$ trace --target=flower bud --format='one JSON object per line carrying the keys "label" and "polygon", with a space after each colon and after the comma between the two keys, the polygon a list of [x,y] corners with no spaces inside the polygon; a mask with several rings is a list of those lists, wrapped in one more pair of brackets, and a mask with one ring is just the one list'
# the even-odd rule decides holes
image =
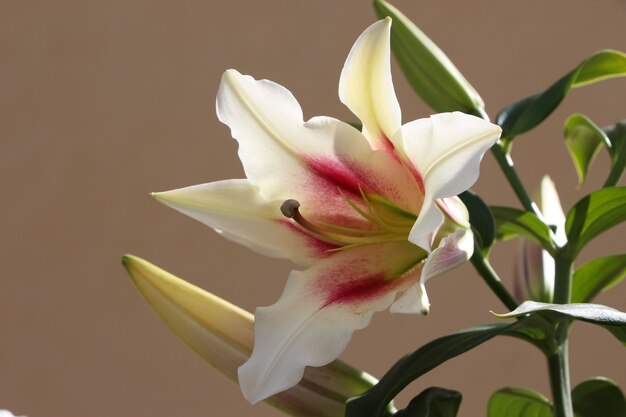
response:
{"label": "flower bud", "polygon": [[[553,299],[555,275],[555,262],[551,255],[529,239],[522,238],[519,244],[518,256],[516,260],[514,274],[514,295],[521,302],[528,300],[551,303]],[[565,227],[565,218],[554,183],[548,176],[544,176],[535,199],[538,206],[544,217],[554,232],[556,243],[560,245],[566,243]]]}
{"label": "flower bud", "polygon": [[[230,379],[236,383],[238,367],[248,360],[253,348],[254,318],[252,314],[175,276],[140,258],[127,254],[123,259],[123,264],[137,288],[169,328],[190,347],[210,364]],[[338,360],[320,368],[308,368],[299,384],[266,400],[271,405],[293,416],[343,417],[347,399],[361,394],[377,382],[375,378]]]}
{"label": "flower bud", "polygon": [[479,115],[484,114],[484,102],[477,92],[439,47],[430,39],[409,19],[396,8],[383,0],[376,0],[373,5],[380,19],[390,15],[394,22],[391,31],[391,46],[395,56],[408,82],[419,96],[433,109],[438,112],[459,111],[470,114]]}

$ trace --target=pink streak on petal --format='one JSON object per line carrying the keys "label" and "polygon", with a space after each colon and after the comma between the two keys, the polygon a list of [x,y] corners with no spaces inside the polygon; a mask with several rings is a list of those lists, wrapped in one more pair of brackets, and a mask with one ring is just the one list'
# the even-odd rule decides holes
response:
{"label": "pink streak on petal", "polygon": [[378,274],[346,282],[339,283],[333,286],[328,295],[324,303],[323,307],[334,305],[348,305],[360,304],[388,293],[396,284],[395,280],[386,280],[384,274],[380,273]]}
{"label": "pink streak on petal", "polygon": [[424,194],[424,184],[423,179],[421,175],[417,170],[413,164],[409,162],[403,162],[399,156],[395,151],[395,147],[390,139],[385,135],[381,132],[381,141],[384,145],[382,149],[392,156],[394,160],[404,166],[412,175],[415,179],[417,184],[420,191]]}
{"label": "pink streak on petal", "polygon": [[370,271],[366,265],[367,260],[360,257],[342,262],[335,263],[319,271],[312,288],[323,301],[322,307],[345,305],[358,306],[385,295],[402,283],[402,279],[390,279],[383,271]]}
{"label": "pink streak on petal", "polygon": [[321,240],[305,231],[301,229],[292,222],[288,220],[277,220],[277,223],[287,228],[291,231],[299,235],[305,239],[307,247],[310,249],[310,256],[317,258],[325,258],[337,253],[333,250],[340,247],[340,246]]}
{"label": "pink streak on petal", "polygon": [[316,175],[317,179],[316,184],[320,186],[326,185],[326,187],[330,186],[336,189],[340,189],[344,192],[353,194],[360,195],[359,188],[362,184],[355,172],[340,162],[334,160],[318,158],[303,157],[304,160]]}
{"label": "pink streak on petal", "polygon": [[395,152],[395,147],[391,141],[385,134],[381,133],[381,143],[383,144],[382,149],[383,150],[390,154],[395,159],[399,161],[399,158]]}

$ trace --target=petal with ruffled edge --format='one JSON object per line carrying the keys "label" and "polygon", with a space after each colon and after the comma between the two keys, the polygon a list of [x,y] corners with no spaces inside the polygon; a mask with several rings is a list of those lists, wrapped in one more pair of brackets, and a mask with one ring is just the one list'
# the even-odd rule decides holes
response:
{"label": "petal with ruffled edge", "polygon": [[391,75],[390,58],[390,38],[391,18],[387,18],[373,24],[362,33],[353,46],[344,65],[340,78],[339,89],[340,100],[360,119],[363,125],[363,132],[373,148],[378,149],[393,149],[390,139],[401,126],[401,110],[394,89]]}
{"label": "petal with ruffled edge", "polygon": [[468,229],[458,227],[454,233],[443,238],[437,248],[429,255],[421,272],[420,280],[408,289],[394,302],[390,308],[390,312],[395,313],[424,314],[428,314],[430,305],[426,291],[425,285],[428,280],[433,277],[444,273],[460,265],[468,260],[473,255],[473,233]]}
{"label": "petal with ruffled edge", "polygon": [[263,255],[289,259],[299,265],[308,266],[316,259],[323,258],[334,254],[335,246],[304,232],[283,216],[279,209],[281,202],[268,203],[258,194],[258,189],[247,180],[227,180],[204,184],[163,192],[150,194],[159,201],[211,227],[226,238],[243,245]]}
{"label": "petal with ruffled edge", "polygon": [[367,326],[374,312],[387,309],[393,301],[396,293],[404,290],[419,279],[421,266],[426,253],[408,242],[395,242],[365,246],[341,252],[334,256],[318,262],[307,271],[292,271],[282,296],[274,305],[257,309],[255,316],[255,346],[250,360],[239,369],[239,384],[247,400],[253,403],[259,401],[298,383],[306,366],[321,366],[335,360],[344,349],[354,331]]}
{"label": "petal with ruffled edge", "polygon": [[300,200],[302,213],[330,223],[353,226],[367,224],[344,200],[344,194],[358,202],[362,192],[383,196],[408,211],[414,210],[419,203],[414,182],[403,167],[391,155],[381,151],[373,151],[360,132],[344,122],[326,117],[316,117],[304,123],[300,106],[288,90],[278,84],[265,80],[256,80],[230,69],[223,76],[217,99],[217,110],[219,119],[230,127],[232,135],[239,143],[239,155],[247,176],[253,184],[259,187],[260,194],[268,201],[294,199]]}
{"label": "petal with ruffled edge", "polygon": [[436,114],[427,119],[421,119],[405,124],[399,132],[400,138],[407,156],[424,180],[424,203],[409,236],[410,241],[427,250],[431,249],[433,232],[440,226],[444,218],[436,203],[437,199],[455,196],[468,189],[478,178],[480,162],[484,154],[499,138],[501,131],[500,127],[477,117],[458,112]]}

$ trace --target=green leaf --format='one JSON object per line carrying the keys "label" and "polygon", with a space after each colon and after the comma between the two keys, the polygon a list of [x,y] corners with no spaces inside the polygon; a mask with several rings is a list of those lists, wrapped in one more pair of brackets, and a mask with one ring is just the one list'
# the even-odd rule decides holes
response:
{"label": "green leaf", "polygon": [[476,91],[438,46],[431,40],[409,19],[395,7],[383,0],[374,0],[374,7],[379,18],[391,17],[393,21],[391,29],[391,48],[408,82],[419,96],[431,107],[438,112],[454,111],[456,110],[471,114],[479,115],[484,113],[484,102]]}
{"label": "green leaf", "polygon": [[626,275],[626,254],[608,256],[596,259],[585,264],[578,268],[573,275],[571,299],[573,303],[585,303],[591,301],[598,293],[615,285],[621,281]]}
{"label": "green leaf", "polygon": [[604,305],[587,303],[556,304],[535,302],[536,301],[526,301],[513,311],[505,314],[493,314],[497,317],[502,318],[507,318],[520,317],[532,313],[543,313],[548,317],[555,316],[564,316],[570,318],[597,324],[615,326],[619,327],[626,326],[626,313],[620,311]]}
{"label": "green leaf", "polygon": [[600,377],[582,382],[575,387],[572,392],[572,400],[574,411],[576,417],[622,417],[626,416],[626,400],[621,390],[614,382],[609,379]]}
{"label": "green leaf", "polygon": [[425,390],[412,400],[410,402],[406,408],[394,414],[394,417],[456,417],[463,396],[460,392],[443,388],[432,387]]}
{"label": "green leaf", "polygon": [[531,238],[549,252],[553,254],[555,249],[552,243],[551,234],[551,229],[532,213],[517,209],[508,207],[492,206],[491,209],[496,222],[496,238],[503,240],[521,235]]}
{"label": "green leaf", "polygon": [[564,126],[564,130],[565,144],[572,158],[578,175],[579,183],[581,185],[585,182],[588,171],[595,158],[603,145],[610,151],[612,146],[605,132],[601,129],[585,116],[581,114],[574,114],[567,119]]}
{"label": "green leaf", "polygon": [[417,378],[447,361],[485,342],[509,329],[512,325],[491,324],[473,328],[457,333],[439,338],[421,347],[417,350],[399,360],[382,378],[379,383],[362,395],[349,400],[346,407],[346,417],[378,417],[384,415],[387,406],[400,391]]}
{"label": "green leaf", "polygon": [[468,190],[459,195],[459,197],[463,202],[467,208],[469,213],[469,219],[475,239],[479,247],[485,252],[487,252],[493,243],[495,235],[495,221],[490,209],[478,195]]}
{"label": "green leaf", "polygon": [[521,317],[533,313],[537,313],[552,321],[556,322],[563,318],[574,319],[600,325],[604,327],[608,330],[624,344],[626,345],[626,313],[620,311],[603,305],[584,303],[560,304],[553,304],[530,301],[525,301],[516,309],[509,313],[503,314],[492,313],[497,317],[502,318],[508,318]]}
{"label": "green leaf", "polygon": [[496,121],[503,129],[502,137],[509,141],[518,135],[534,128],[552,113],[563,99],[570,89],[583,86],[606,79],[626,75],[626,55],[620,51],[610,50],[604,50],[595,53],[579,64],[576,68],[556,82],[543,92],[525,98],[503,109],[496,117]]}
{"label": "green leaf", "polygon": [[553,417],[552,405],[548,399],[541,394],[531,390],[522,388],[504,388],[495,392],[491,397],[488,404],[488,417]]}
{"label": "green leaf", "polygon": [[552,336],[555,334],[557,327],[553,322],[539,315],[535,314],[518,321],[502,334],[505,335],[518,338],[526,341],[534,345],[548,355],[555,351],[559,347]]}
{"label": "green leaf", "polygon": [[588,242],[598,235],[616,225],[626,220],[626,187],[612,187],[596,191],[583,198],[568,212],[565,226],[569,244],[572,255],[576,256]]}
{"label": "green leaf", "polygon": [[622,326],[623,327],[611,326],[605,326],[605,328],[609,331],[626,347],[626,327]]}
{"label": "green leaf", "polygon": [[626,120],[625,120],[603,128],[603,129],[612,145],[611,152],[612,169],[604,185],[606,187],[617,185],[621,178],[626,167]]}

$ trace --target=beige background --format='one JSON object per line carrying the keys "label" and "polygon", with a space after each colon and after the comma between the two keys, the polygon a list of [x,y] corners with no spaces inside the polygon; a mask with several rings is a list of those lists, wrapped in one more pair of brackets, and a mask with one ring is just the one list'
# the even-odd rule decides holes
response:
{"label": "beige background", "polygon": [[[214,99],[221,71],[232,67],[260,78],[270,78],[288,87],[300,101],[306,116],[327,115],[353,120],[336,96],[341,64],[359,33],[376,19],[369,1],[76,1],[1,0],[0,7],[0,180],[2,184],[0,233],[0,406],[31,417],[170,416],[276,416],[280,414],[266,405],[248,406],[235,386],[209,368],[166,329],[132,287],[121,266],[120,257],[125,251],[142,256],[197,284],[248,309],[273,303],[280,294],[290,264],[262,257],[219,238],[213,231],[148,199],[147,192],[242,176],[234,142],[214,115]],[[547,86],[595,50],[606,47],[626,50],[626,4],[623,0],[571,1],[396,1],[443,48],[482,95],[492,116],[504,105]],[[357,333],[342,358],[379,376],[401,355],[438,336],[478,323],[493,321],[488,310],[505,310],[468,265],[431,283],[432,314],[429,318],[377,315],[368,329]],[[527,186],[533,189],[545,172],[553,175],[567,208],[604,179],[606,157],[601,158],[587,187],[577,190],[574,173],[561,141],[561,125],[570,112],[581,111],[603,126],[626,116],[625,78],[574,91],[548,122],[516,143],[516,162]],[[406,399],[432,384],[461,390],[465,395],[461,416],[481,416],[490,392],[507,385],[530,387],[548,394],[545,366],[539,353],[516,340],[500,338],[428,374],[409,388]],[[574,328],[573,382],[602,373],[626,386],[623,348],[606,332],[584,324]],[[488,154],[477,188],[489,203],[518,205]],[[397,73],[395,79],[405,121],[430,114]],[[586,258],[625,250],[622,228],[606,235],[582,255]],[[503,276],[510,280],[510,252],[516,244],[508,244],[494,254],[494,262]],[[597,300],[626,311],[624,284]]]}

